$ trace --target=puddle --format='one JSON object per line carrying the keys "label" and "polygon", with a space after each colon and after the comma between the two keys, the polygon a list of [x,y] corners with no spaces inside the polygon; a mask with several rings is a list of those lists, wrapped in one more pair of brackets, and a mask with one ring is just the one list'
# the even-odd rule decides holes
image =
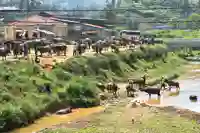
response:
{"label": "puddle", "polygon": [[[181,80],[180,83],[180,92],[178,92],[174,89],[172,89],[172,92],[165,91],[162,95],[160,99],[161,100],[158,100],[156,95],[152,95],[152,97],[153,98],[149,99],[148,95],[144,93],[140,93],[138,98],[137,99],[141,101],[144,101],[149,104],[163,106],[174,106],[191,110],[196,112],[200,112],[200,79],[191,80],[187,79],[189,80]],[[190,95],[196,95],[198,96],[198,100],[196,101],[191,101],[189,98]]]}
{"label": "puddle", "polygon": [[62,123],[66,123],[72,121],[76,119],[79,119],[87,116],[104,110],[104,107],[100,106],[96,107],[90,108],[82,108],[73,110],[73,112],[69,114],[63,115],[53,115],[45,117],[42,117],[42,118],[35,121],[35,123],[23,128],[18,129],[13,131],[12,133],[32,133],[36,132],[45,128],[49,128],[53,126],[53,125],[57,125]]}

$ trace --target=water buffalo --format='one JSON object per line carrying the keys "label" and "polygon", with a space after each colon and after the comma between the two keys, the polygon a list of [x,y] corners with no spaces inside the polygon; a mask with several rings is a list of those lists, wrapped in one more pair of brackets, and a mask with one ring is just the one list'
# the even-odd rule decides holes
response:
{"label": "water buffalo", "polygon": [[197,101],[197,99],[198,99],[196,95],[190,95],[189,99],[192,101]]}
{"label": "water buffalo", "polygon": [[146,80],[147,76],[145,75],[141,77],[143,79],[133,79],[133,83],[138,85],[140,87],[138,88],[145,87],[146,83]]}
{"label": "water buffalo", "polygon": [[76,44],[74,46],[73,51],[73,55],[82,55],[85,50],[86,46],[85,48],[86,45],[85,44],[81,44],[76,42]]}
{"label": "water buffalo", "polygon": [[20,41],[13,41],[11,44],[11,50],[12,50],[15,57],[16,59],[18,55],[22,55],[24,47],[24,44],[22,40],[18,40]]}
{"label": "water buffalo", "polygon": [[144,92],[148,93],[150,99],[151,97],[152,94],[156,94],[158,97],[159,99],[161,95],[161,88],[152,87],[148,87],[146,88],[139,88],[139,90]]}
{"label": "water buffalo", "polygon": [[96,53],[100,53],[101,55],[103,48],[102,41],[100,40],[96,42],[97,43],[92,44],[92,48]]}
{"label": "water buffalo", "polygon": [[64,57],[65,55],[66,57],[67,47],[65,44],[59,43],[60,44],[55,44],[51,45],[51,48],[55,54],[56,52],[59,57],[61,51],[62,52],[64,53]]}
{"label": "water buffalo", "polygon": [[0,55],[2,58],[2,60],[6,60],[7,55],[10,53],[10,49],[6,46],[0,46]]}
{"label": "water buffalo", "polygon": [[51,50],[51,46],[47,45],[48,46],[39,46],[35,49],[38,49],[36,50],[40,52],[40,56],[42,57],[43,53],[49,53],[47,54],[52,55]]}
{"label": "water buffalo", "polygon": [[108,92],[114,93],[112,94],[115,96],[117,96],[117,92],[119,89],[119,88],[116,83],[112,82],[110,82],[109,84],[108,82],[106,89],[107,87]]}
{"label": "water buffalo", "polygon": [[170,92],[171,91],[171,87],[173,87],[173,86],[177,88],[177,89],[181,89],[180,88],[179,82],[174,81],[166,79],[164,79],[164,82],[168,84],[169,88]]}
{"label": "water buffalo", "polygon": [[110,46],[113,52],[118,53],[119,51],[118,45],[117,47],[115,44],[111,44],[111,46]]}
{"label": "water buffalo", "polygon": [[[136,93],[136,89],[134,89],[134,84],[132,80],[129,80],[129,84],[126,86],[127,96],[131,96],[129,95],[133,94],[133,96],[135,91]],[[133,93],[131,93],[131,92],[132,92]]]}
{"label": "water buffalo", "polygon": [[82,43],[86,44],[88,48],[89,49],[90,49],[92,44],[92,40],[90,38],[86,38],[82,40],[84,41]]}

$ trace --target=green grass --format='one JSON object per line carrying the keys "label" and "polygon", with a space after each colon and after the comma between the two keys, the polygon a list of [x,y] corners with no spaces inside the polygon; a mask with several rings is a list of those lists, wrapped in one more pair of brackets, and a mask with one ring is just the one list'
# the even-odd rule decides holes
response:
{"label": "green grass", "polygon": [[[137,49],[137,51],[131,51],[121,52],[117,54],[115,53],[106,53],[102,55],[84,57],[84,56],[74,57],[61,64],[58,64],[50,73],[43,70],[38,66],[27,62],[5,62],[0,65],[0,83],[1,87],[0,92],[0,132],[5,132],[12,129],[26,125],[30,123],[39,117],[43,116],[47,112],[52,112],[70,105],[74,107],[86,107],[99,105],[100,101],[97,94],[101,91],[95,86],[98,81],[105,82],[112,79],[119,81],[127,81],[128,78],[133,77],[138,78],[144,74],[146,69],[150,77],[149,84],[155,81],[159,81],[161,76],[164,75],[169,77],[173,77],[180,74],[182,71],[180,65],[184,65],[185,61],[179,57],[179,53],[172,54],[167,51],[167,47],[163,45],[157,45],[155,46],[148,46],[141,49]],[[44,83],[50,83],[53,89],[51,95],[44,93],[38,93],[36,86],[31,82],[34,78],[40,86]],[[6,76],[9,76],[9,79],[5,85]],[[22,92],[19,91],[21,87]],[[163,61],[164,58],[166,62]]]}
{"label": "green grass", "polygon": [[188,39],[199,38],[200,36],[200,31],[198,30],[193,30],[189,31],[185,30],[152,30],[151,32],[157,35],[157,37],[164,38],[183,38]]}
{"label": "green grass", "polygon": [[[187,133],[195,133],[200,132],[200,126],[195,121],[187,119],[188,118],[179,117],[175,112],[167,111],[160,110],[154,107],[145,107],[127,108],[125,107],[126,103],[127,102],[124,102],[119,104],[118,105],[109,107],[104,113],[99,113],[98,115],[94,115],[90,116],[89,117],[82,120],[79,120],[79,124],[80,123],[84,121],[88,121],[87,128],[79,127],[75,128],[68,125],[67,128],[53,129],[55,130],[49,129],[42,133],[178,133],[182,132]],[[134,119],[134,123],[132,123],[132,119]]]}

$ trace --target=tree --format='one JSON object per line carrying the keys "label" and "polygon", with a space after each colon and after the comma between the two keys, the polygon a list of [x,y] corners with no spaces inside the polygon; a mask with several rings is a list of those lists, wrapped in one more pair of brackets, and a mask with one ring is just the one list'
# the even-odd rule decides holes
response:
{"label": "tree", "polygon": [[116,20],[116,15],[115,11],[112,10],[113,8],[112,4],[107,1],[106,6],[107,7],[103,9],[108,10],[110,11],[106,11],[105,15],[106,19],[107,19],[111,22],[115,22]]}
{"label": "tree", "polygon": [[195,29],[199,29],[200,27],[200,15],[195,13],[194,13],[190,16],[189,17],[186,21],[187,27],[190,28]]}
{"label": "tree", "polygon": [[133,23],[133,28],[131,29],[135,30],[138,30],[139,26],[139,22],[136,20],[134,20]]}
{"label": "tree", "polygon": [[118,8],[120,8],[122,1],[123,0],[118,0],[116,6]]}
{"label": "tree", "polygon": [[19,9],[25,9],[30,10],[39,8],[42,3],[41,1],[37,0],[27,0],[29,1],[25,0],[21,0],[19,4]]}

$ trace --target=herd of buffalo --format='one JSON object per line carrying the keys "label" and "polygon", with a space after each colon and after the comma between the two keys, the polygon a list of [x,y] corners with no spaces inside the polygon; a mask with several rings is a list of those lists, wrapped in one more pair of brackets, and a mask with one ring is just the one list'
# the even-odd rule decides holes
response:
{"label": "herd of buffalo", "polygon": [[64,52],[65,56],[66,54],[67,47],[66,43],[62,43],[63,41],[63,40],[59,38],[55,38],[51,40],[43,39],[25,40],[22,39],[18,40],[7,41],[3,41],[0,46],[0,55],[4,61],[5,59],[6,61],[6,57],[11,54],[16,58],[19,56],[17,55],[22,55],[25,57],[26,57],[31,53],[32,49],[34,50],[36,58],[38,56],[38,52],[39,52],[41,57],[43,53],[48,53],[50,54],[55,53],[58,55],[61,53],[59,52]]}
{"label": "herd of buffalo", "polygon": [[[50,40],[45,39],[25,40],[5,41],[1,43],[0,48],[0,55],[4,61],[9,54],[13,54],[16,59],[18,55],[24,55],[24,57],[26,57],[30,54],[32,50],[34,50],[36,59],[39,59],[36,57],[41,56],[45,53],[47,53],[50,55],[54,54],[58,55],[58,56],[62,54],[66,56],[67,50],[67,45],[72,45],[74,46],[73,51],[73,55],[79,55],[83,54],[86,50],[87,49],[91,49],[97,53],[101,53],[103,49],[104,50],[106,51],[110,48],[111,48],[113,52],[118,52],[120,47],[128,48],[129,49],[137,47],[135,46],[140,46],[143,44],[149,44],[162,43],[162,40],[157,42],[153,39],[145,38],[141,39],[135,38],[130,39],[118,38],[113,36],[113,37],[107,39],[95,41],[89,38],[82,39],[75,41],[67,41],[60,38],[54,38]],[[129,84],[126,86],[127,96],[133,96],[136,91],[138,90],[143,91],[149,94],[149,97],[151,97],[151,94],[157,94],[159,98],[160,96],[160,91],[164,88],[166,88],[166,83],[170,89],[173,85],[174,86],[179,89],[179,83],[177,82],[165,79],[162,79],[162,82],[160,88],[151,87],[147,87],[146,84],[146,75],[139,79],[135,79],[129,80]],[[117,96],[117,91],[118,93],[119,88],[117,84],[113,82],[111,82],[106,85],[102,84],[97,84],[98,87],[103,91],[107,90],[108,92],[113,93],[114,96]],[[51,92],[48,85],[47,89],[49,93],[50,92]],[[38,53],[39,51],[40,55]]]}
{"label": "herd of buffalo", "polygon": [[[147,86],[146,80],[147,76],[148,75],[145,75],[140,78],[142,79],[131,79],[128,81],[128,85],[126,87],[127,96],[134,96],[135,94],[135,92],[140,91],[146,92],[149,96],[150,99],[151,97],[152,96],[150,95],[155,94],[160,98],[161,94],[161,91],[168,89],[170,92],[172,87],[176,87],[178,90],[179,92],[180,87],[179,82],[174,81],[166,79],[167,78],[162,77],[161,79],[161,83],[159,87],[153,87]],[[97,87],[100,88],[104,93],[106,89],[108,92],[109,93],[113,93],[114,96],[117,96],[119,89],[120,89],[117,84],[113,82],[110,82],[106,84],[100,83],[99,84],[98,82]]]}
{"label": "herd of buffalo", "polygon": [[129,49],[136,48],[134,47],[140,45],[144,44],[148,44],[163,43],[163,41],[159,39],[155,40],[155,39],[146,38],[142,38],[134,37],[131,39],[120,38],[113,36],[111,38],[107,38],[102,40],[95,41],[89,38],[82,39],[77,41],[73,41],[72,44],[74,45],[73,54],[74,55],[80,55],[84,53],[86,49],[90,49],[90,48],[97,53],[102,53],[103,50],[107,51],[110,47],[111,48],[113,52],[118,52],[120,47],[129,48]]}
{"label": "herd of buffalo", "polygon": [[80,39],[75,41],[67,41],[60,38],[46,39],[42,38],[44,39],[25,40],[21,39],[12,41],[3,41],[0,45],[0,55],[4,61],[5,59],[6,61],[6,57],[12,54],[17,59],[18,55],[22,55],[26,58],[33,50],[36,58],[39,56],[43,56],[44,53],[47,53],[49,55],[55,54],[59,56],[60,55],[62,54],[66,56],[67,50],[67,45],[72,45],[74,46],[73,51],[73,55],[79,55],[83,54],[86,50],[87,49],[92,49],[97,53],[101,53],[103,49],[105,52],[109,48],[116,52],[119,51],[119,47],[133,48],[138,45],[143,44],[147,44],[162,43],[162,39],[161,41],[145,38],[141,39],[135,38],[130,39],[118,38],[114,36],[109,38],[101,40],[97,40],[95,41],[89,38]]}

